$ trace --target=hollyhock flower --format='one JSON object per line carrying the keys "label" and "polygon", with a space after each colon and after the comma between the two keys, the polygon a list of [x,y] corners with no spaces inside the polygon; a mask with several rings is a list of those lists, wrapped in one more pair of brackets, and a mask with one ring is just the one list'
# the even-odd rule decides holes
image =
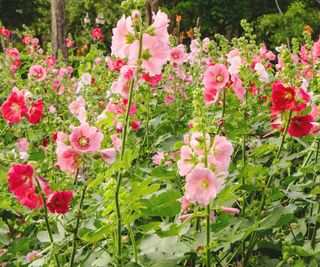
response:
{"label": "hollyhock flower", "polygon": [[51,194],[47,200],[47,204],[48,210],[52,213],[64,214],[67,213],[70,207],[70,202],[73,196],[73,192],[71,191],[56,191],[52,194]]}
{"label": "hollyhock flower", "polygon": [[319,40],[316,42],[314,42],[311,52],[315,63],[319,62],[318,61],[319,56],[320,58],[320,37]]}
{"label": "hollyhock flower", "polygon": [[134,132],[139,130],[141,122],[139,120],[135,120],[135,121],[130,122],[130,125],[133,132],[134,130]]}
{"label": "hollyhock flower", "polygon": [[308,135],[313,127],[313,119],[311,115],[297,115],[292,118],[289,126],[288,131],[291,136],[298,137],[302,137]]}
{"label": "hollyhock flower", "polygon": [[111,164],[115,162],[116,158],[116,149],[114,148],[109,148],[105,149],[101,151],[100,150],[100,155],[101,157],[106,163]]}
{"label": "hollyhock flower", "polygon": [[38,258],[40,255],[38,251],[31,251],[33,252],[29,252],[26,257],[28,263],[30,263],[34,260]]}
{"label": "hollyhock flower", "polygon": [[73,116],[78,117],[81,110],[81,109],[85,107],[86,103],[83,97],[82,96],[78,96],[75,100],[70,103],[68,107]]}
{"label": "hollyhock flower", "polygon": [[202,42],[202,49],[204,52],[208,52],[208,47],[210,43],[210,39],[207,37],[205,37]]}
{"label": "hollyhock flower", "polygon": [[194,39],[191,42],[190,46],[190,50],[191,50],[189,55],[188,57],[188,61],[190,61],[190,63],[193,63],[196,59],[201,50],[198,40]]}
{"label": "hollyhock flower", "polygon": [[35,65],[31,67],[30,67],[28,75],[28,79],[31,81],[34,76],[35,78],[35,80],[39,82],[44,80],[46,77],[46,70],[42,67],[39,65]]}
{"label": "hollyhock flower", "polygon": [[59,167],[61,171],[66,172],[72,173],[76,171],[79,168],[81,160],[81,156],[80,153],[79,153],[69,146],[63,145],[62,141],[61,143],[60,141],[60,148],[57,144],[57,151],[56,149],[57,155],[57,159]]}
{"label": "hollyhock flower", "polygon": [[310,95],[302,89],[300,89],[299,92],[296,97],[296,106],[292,109],[297,112],[298,112],[306,109],[307,105],[310,100]]}
{"label": "hollyhock flower", "polygon": [[48,109],[51,114],[55,114],[56,112],[56,107],[54,105],[50,105]]}
{"label": "hollyhock flower", "polygon": [[9,59],[16,60],[20,59],[20,54],[17,48],[7,48],[6,51],[6,56],[7,60]]}
{"label": "hollyhock flower", "polygon": [[207,105],[210,104],[215,103],[218,99],[219,95],[219,91],[217,89],[213,88],[204,88],[203,92],[204,94],[204,100]]}
{"label": "hollyhock flower", "polygon": [[311,104],[312,109],[310,114],[313,118],[315,121],[320,115],[320,110],[318,106],[314,103]]}
{"label": "hollyhock flower", "polygon": [[194,164],[193,163],[192,161],[194,153],[193,153],[192,149],[188,146],[182,146],[181,149],[180,159],[178,160],[177,165],[179,170],[179,174],[180,176],[184,176],[188,174],[192,169]]}
{"label": "hollyhock flower", "polygon": [[229,73],[225,65],[221,64],[216,64],[218,65],[210,66],[208,67],[204,75],[203,82],[206,88],[213,88],[219,90],[224,88],[229,79]]}
{"label": "hollyhock flower", "polygon": [[46,63],[48,67],[52,67],[56,65],[56,58],[53,56],[47,56],[46,61]]}
{"label": "hollyhock flower", "polygon": [[67,48],[69,48],[73,46],[74,45],[74,41],[67,37],[66,40],[66,44]]}
{"label": "hollyhock flower", "polygon": [[14,72],[19,69],[20,69],[21,65],[22,65],[22,61],[18,59],[16,60],[15,60],[11,63],[10,67],[10,71]]}
{"label": "hollyhock flower", "polygon": [[167,95],[164,100],[165,105],[170,105],[174,102],[175,98],[173,95]]}
{"label": "hollyhock flower", "polygon": [[15,123],[20,121],[25,114],[27,113],[27,109],[23,95],[16,93],[18,92],[13,92],[3,103],[1,107],[1,113],[4,119],[9,122],[11,123]]}
{"label": "hollyhock flower", "polygon": [[86,85],[91,85],[92,77],[89,73],[84,73],[83,75],[82,73],[81,79],[82,83]]}
{"label": "hollyhock flower", "polygon": [[19,155],[21,159],[26,160],[28,159],[28,155],[27,150],[28,152],[29,143],[25,138],[21,138],[17,140],[16,145],[16,146],[18,150]]}
{"label": "hollyhock flower", "polygon": [[111,135],[111,139],[113,144],[113,147],[118,151],[122,150],[121,149],[122,143],[121,139],[116,136],[118,135]]}
{"label": "hollyhock flower", "polygon": [[110,66],[108,63],[108,68],[111,70],[120,71],[123,66],[127,64],[123,59],[119,58],[115,59],[117,60],[111,61],[111,62]]}
{"label": "hollyhock flower", "polygon": [[186,192],[185,194],[187,199],[191,202],[198,202],[200,206],[204,207],[210,203],[212,199],[216,197],[219,191],[219,183],[214,174],[210,169],[206,168],[201,168],[195,167],[186,177],[186,184],[185,186]]}
{"label": "hollyhock flower", "polygon": [[103,41],[104,38],[101,30],[99,27],[95,27],[97,28],[92,29],[91,35],[93,39],[100,40],[98,41]]}
{"label": "hollyhock flower", "polygon": [[183,197],[182,195],[181,202],[181,211],[183,212],[187,210],[191,203],[187,198],[185,195]]}
{"label": "hollyhock flower", "polygon": [[40,121],[43,115],[44,106],[43,103],[42,99],[40,99],[36,102],[33,102],[26,115],[27,118],[30,123],[34,124],[38,124]]}
{"label": "hollyhock flower", "polygon": [[165,159],[164,152],[162,151],[158,151],[157,154],[155,154],[152,158],[153,163],[156,165],[161,165],[161,162]]}
{"label": "hollyhock flower", "polygon": [[239,55],[239,50],[237,49],[235,49],[231,51],[227,54],[227,60],[230,65],[228,69],[229,73],[232,74],[236,74],[240,72],[240,68],[242,65],[242,61],[240,56]]}
{"label": "hollyhock flower", "polygon": [[211,150],[212,162],[216,165],[229,165],[233,151],[233,147],[231,143],[228,141],[226,137],[216,135],[214,139],[214,142]]}
{"label": "hollyhock flower", "polygon": [[103,139],[103,135],[97,128],[93,126],[89,126],[88,124],[83,124],[79,126],[75,128],[74,128],[70,136],[70,140],[72,145],[77,151],[82,152],[86,152],[93,153],[97,152],[100,148],[101,142]]}
{"label": "hollyhock flower", "polygon": [[171,50],[170,54],[170,58],[172,62],[176,63],[178,65],[182,64],[187,58],[187,54],[185,53],[184,46],[181,44]]}
{"label": "hollyhock flower", "polygon": [[[156,37],[147,35],[148,34],[143,34],[142,43],[141,68],[147,72],[152,76],[156,75],[161,73],[163,65],[166,63],[169,58],[170,50],[168,43],[164,44],[158,41],[157,41]],[[139,52],[139,41],[137,40],[130,46],[129,64],[135,66],[137,63]]]}
{"label": "hollyhock flower", "polygon": [[147,73],[144,73],[141,75],[141,79],[149,83],[152,87],[156,87],[158,84],[162,79],[162,74],[158,74],[158,75],[151,76]]}
{"label": "hollyhock flower", "polygon": [[271,94],[271,98],[272,106],[271,108],[273,112],[280,113],[286,110],[290,110],[291,109],[295,106],[296,102],[295,98],[296,94],[294,89],[291,87],[285,87],[281,82],[277,81],[273,84],[273,89]]}
{"label": "hollyhock flower", "polygon": [[225,207],[221,207],[221,211],[225,213],[234,214],[239,214],[240,212],[240,210],[236,208]]}
{"label": "hollyhock flower", "polygon": [[258,77],[259,81],[267,83],[269,82],[269,76],[262,63],[256,63],[254,69],[258,75]]}
{"label": "hollyhock flower", "polygon": [[10,37],[11,33],[8,29],[4,28],[2,30],[3,36],[4,36],[8,39]]}
{"label": "hollyhock flower", "polygon": [[167,45],[169,40],[169,37],[168,28],[170,20],[168,18],[167,14],[159,10],[155,15],[153,12],[153,18],[152,16],[153,21],[152,25],[148,28],[151,28],[153,33],[160,43],[164,44],[162,45]]}
{"label": "hollyhock flower", "polygon": [[113,29],[112,43],[111,48],[112,54],[118,57],[123,59],[129,56],[130,45],[134,42],[135,38],[134,36],[134,32],[132,26],[132,21],[131,17],[127,17],[127,18],[123,15],[119,21],[117,23],[117,27]]}
{"label": "hollyhock flower", "polygon": [[235,93],[239,99],[243,102],[244,102],[244,97],[246,92],[244,87],[242,86],[242,82],[238,75],[236,74],[232,74],[231,76],[232,86],[234,90]]}
{"label": "hollyhock flower", "polygon": [[31,42],[31,38],[30,35],[24,35],[23,40],[22,38],[22,43],[25,44],[29,44]]}
{"label": "hollyhock flower", "polygon": [[131,68],[127,65],[125,65],[121,68],[120,73],[120,74],[117,81],[113,82],[111,86],[111,91],[114,93],[119,94],[124,97],[128,97],[128,96],[130,89],[130,81],[133,76],[134,73],[132,68]]}

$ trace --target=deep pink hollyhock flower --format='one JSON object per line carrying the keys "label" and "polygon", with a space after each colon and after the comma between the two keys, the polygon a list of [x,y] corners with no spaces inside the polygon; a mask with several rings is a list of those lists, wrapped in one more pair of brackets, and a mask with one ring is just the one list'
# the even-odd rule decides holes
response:
{"label": "deep pink hollyhock flower", "polygon": [[11,123],[15,123],[20,121],[25,114],[27,113],[27,109],[23,95],[16,93],[18,92],[13,92],[8,98],[6,101],[4,101],[1,107],[1,113],[4,119],[9,122]]}
{"label": "deep pink hollyhock flower", "polygon": [[320,37],[319,40],[316,42],[314,42],[311,52],[315,63],[317,63],[317,61],[320,56]]}
{"label": "deep pink hollyhock flower", "polygon": [[97,28],[92,29],[91,35],[93,39],[100,40],[98,41],[103,41],[104,38],[101,30],[99,27],[95,27]]}
{"label": "deep pink hollyhock flower", "polygon": [[46,70],[42,67],[39,65],[35,65],[31,67],[30,67],[28,75],[28,79],[31,80],[32,80],[33,77],[35,77],[35,80],[39,82],[40,81],[44,80],[46,77]]}
{"label": "deep pink hollyhock flower", "polygon": [[135,38],[134,36],[134,32],[132,26],[132,21],[131,17],[127,17],[127,18],[123,15],[119,21],[117,23],[117,27],[113,29],[112,43],[111,48],[112,54],[118,57],[123,59],[129,56],[130,45],[134,42]]}
{"label": "deep pink hollyhock flower", "polygon": [[213,159],[213,164],[218,165],[229,165],[231,158],[231,156],[233,152],[233,148],[232,144],[228,141],[226,137],[216,135],[214,139],[214,142],[211,151],[212,161]]}
{"label": "deep pink hollyhock flower", "polygon": [[202,168],[196,167],[186,176],[186,184],[185,186],[186,192],[185,194],[187,199],[191,202],[198,202],[201,207],[207,206],[210,203],[212,199],[216,197],[219,191],[219,183],[214,174],[210,169],[206,168]]}
{"label": "deep pink hollyhock flower", "polygon": [[14,72],[19,69],[20,69],[21,65],[22,65],[22,61],[18,59],[17,59],[13,61],[10,66],[10,71]]}
{"label": "deep pink hollyhock flower", "polygon": [[206,88],[213,88],[219,90],[225,87],[229,79],[229,73],[225,65],[221,64],[216,64],[216,65],[208,67],[204,75],[204,77],[203,82]]}
{"label": "deep pink hollyhock flower", "polygon": [[132,130],[133,131],[135,132],[139,130],[141,122],[139,120],[135,120],[131,122],[130,121],[130,125]]}
{"label": "deep pink hollyhock flower", "polygon": [[313,127],[313,119],[311,115],[297,115],[292,118],[292,119],[289,126],[288,131],[291,136],[297,137],[301,137],[305,136],[309,134]]}
{"label": "deep pink hollyhock flower", "polygon": [[136,106],[134,105],[133,104],[130,108],[129,112],[129,116],[134,116],[136,113]]}
{"label": "deep pink hollyhock flower", "polygon": [[60,144],[57,148],[57,159],[60,170],[64,172],[72,173],[76,171],[79,167],[81,162],[81,157],[80,153],[76,151],[72,148],[69,146],[64,145],[61,141],[56,144]]}
{"label": "deep pink hollyhock flower", "polygon": [[72,145],[77,151],[82,152],[86,152],[93,153],[97,152],[100,148],[101,142],[102,141],[104,136],[103,135],[97,128],[93,126],[89,126],[88,124],[83,124],[79,126],[75,128],[74,128],[70,136],[70,140]]}
{"label": "deep pink hollyhock flower", "polygon": [[181,65],[187,58],[187,54],[185,53],[184,46],[181,44],[171,50],[170,55],[170,57],[171,61],[179,65]]}
{"label": "deep pink hollyhock flower", "polygon": [[164,152],[162,151],[158,151],[157,154],[155,154],[152,158],[153,163],[156,165],[161,165],[161,162],[165,159]]}
{"label": "deep pink hollyhock flower", "polygon": [[231,76],[232,86],[234,90],[235,93],[239,99],[243,102],[244,102],[244,97],[246,92],[244,87],[242,86],[242,82],[238,75],[236,74],[232,74]]}
{"label": "deep pink hollyhock flower", "polygon": [[141,75],[141,79],[147,82],[147,83],[151,84],[152,87],[156,87],[158,84],[162,79],[162,74],[158,74],[158,75],[151,76],[147,73],[144,73]]}
{"label": "deep pink hollyhock flower", "polygon": [[[142,44],[142,56],[141,54],[142,59],[141,68],[147,72],[152,76],[159,74],[161,74],[162,68],[169,58],[170,54],[170,49],[168,44],[164,44],[158,41],[158,40],[155,36],[151,36],[143,33]],[[139,41],[137,40],[130,46],[129,65],[136,66],[139,53]]]}
{"label": "deep pink hollyhock flower", "polygon": [[66,44],[67,48],[69,48],[73,46],[74,45],[74,41],[67,37],[66,40]]}
{"label": "deep pink hollyhock flower", "polygon": [[46,61],[46,63],[48,67],[52,67],[56,65],[56,58],[53,56],[47,56]]}
{"label": "deep pink hollyhock flower", "polygon": [[7,60],[9,59],[16,60],[20,59],[20,54],[17,48],[7,48],[6,51],[6,56]]}
{"label": "deep pink hollyhock flower", "polygon": [[38,124],[40,121],[43,115],[44,106],[43,103],[42,99],[40,99],[36,102],[33,102],[26,115],[27,118],[30,123],[34,124]]}
{"label": "deep pink hollyhock flower", "polygon": [[170,105],[174,102],[175,98],[173,95],[167,95],[164,100],[165,105]]}
{"label": "deep pink hollyhock flower", "polygon": [[33,251],[29,253],[28,253],[26,257],[28,263],[30,263],[41,255],[39,253],[38,251]]}
{"label": "deep pink hollyhock flower", "polygon": [[305,45],[303,46],[301,46],[300,51],[300,58],[302,63],[306,65],[310,64],[309,63],[309,55],[308,50]]}
{"label": "deep pink hollyhock flower", "polygon": [[290,87],[285,87],[280,81],[276,81],[273,85],[273,89],[271,94],[271,98],[272,106],[271,108],[272,112],[278,113],[278,114],[286,110],[290,111],[289,110],[295,107],[296,103],[295,97],[296,95],[294,88]]}
{"label": "deep pink hollyhock flower", "polygon": [[221,211],[225,213],[234,214],[239,214],[240,212],[240,210],[236,208],[225,207],[221,207]]}
{"label": "deep pink hollyhock flower", "polygon": [[204,88],[203,92],[204,94],[204,100],[207,105],[210,104],[214,103],[218,100],[219,94],[219,90],[218,90],[214,88]]}
{"label": "deep pink hollyhock flower", "polygon": [[308,102],[309,104],[310,99],[310,95],[302,89],[300,89],[299,92],[296,97],[296,106],[292,108],[296,112],[298,112],[306,109]]}
{"label": "deep pink hollyhock flower", "polygon": [[67,213],[70,207],[70,200],[71,202],[73,196],[73,192],[71,191],[56,191],[52,193],[47,200],[47,204],[48,210],[52,213],[64,214]]}
{"label": "deep pink hollyhock flower", "polygon": [[118,58],[114,61],[111,61],[111,64],[109,68],[111,70],[120,71],[123,66],[128,64],[123,60],[124,59]]}
{"label": "deep pink hollyhock flower", "polygon": [[114,148],[109,148],[105,149],[101,151],[100,150],[100,155],[101,157],[106,163],[111,164],[115,162],[116,158],[116,149]]}
{"label": "deep pink hollyhock flower", "polygon": [[11,33],[10,32],[8,29],[4,28],[3,28],[2,32],[3,34],[6,38],[10,38]]}
{"label": "deep pink hollyhock flower", "polygon": [[179,170],[179,174],[180,176],[184,176],[186,175],[192,170],[193,166],[192,157],[193,159],[193,154],[194,154],[192,150],[189,146],[182,146],[181,149],[180,160],[178,160],[177,165]]}

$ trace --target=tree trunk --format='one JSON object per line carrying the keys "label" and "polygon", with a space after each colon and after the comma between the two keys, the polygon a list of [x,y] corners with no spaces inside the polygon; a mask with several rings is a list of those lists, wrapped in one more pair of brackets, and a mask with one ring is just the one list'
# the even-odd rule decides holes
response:
{"label": "tree trunk", "polygon": [[146,5],[146,16],[148,24],[151,25],[152,23],[152,15],[153,11],[155,13],[158,11],[159,7],[160,0],[147,0]]}
{"label": "tree trunk", "polygon": [[66,40],[67,34],[66,19],[65,4],[65,0],[51,0],[52,25],[52,32],[51,37],[52,45],[55,57],[58,58],[59,52],[60,50],[62,54],[62,56],[66,61],[68,57],[68,53],[65,40]]}

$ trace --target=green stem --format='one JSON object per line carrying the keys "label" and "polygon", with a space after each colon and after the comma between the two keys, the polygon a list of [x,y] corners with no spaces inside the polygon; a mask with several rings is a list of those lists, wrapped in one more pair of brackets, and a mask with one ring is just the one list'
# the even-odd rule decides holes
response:
{"label": "green stem", "polygon": [[132,229],[130,225],[127,226],[127,227],[130,237],[132,245],[134,257],[134,262],[137,263],[138,263],[138,253],[136,244],[134,234]]}
{"label": "green stem", "polygon": [[[226,88],[224,88],[223,91],[223,100],[222,104],[223,104],[222,108],[222,112],[221,119],[219,119],[223,122],[222,123],[224,123],[225,112],[226,108]],[[216,135],[219,135],[220,131],[222,127],[222,124],[220,124],[218,127]]]}
{"label": "green stem", "polygon": [[[39,178],[35,177],[36,182],[42,199],[43,201],[45,215],[45,219],[48,235],[49,233],[50,242],[52,247],[54,246],[54,242],[50,226],[48,216],[48,211],[45,196],[44,198],[44,194],[38,179]],[[54,251],[54,256],[57,266],[60,267],[60,265],[58,257]]]}
{"label": "green stem", "polygon": [[9,124],[6,124],[6,125],[3,129],[0,134],[0,137],[2,137],[8,129],[10,127]]}
{"label": "green stem", "polygon": [[210,261],[211,263],[210,256],[211,256],[210,251],[210,219],[210,202],[207,206],[207,210],[206,223],[206,243],[207,247],[206,254],[206,266],[209,267],[211,266]]}
{"label": "green stem", "polygon": [[[78,232],[80,224],[80,215],[79,213],[76,221],[76,225],[74,230],[73,241],[72,251],[70,261],[70,267],[73,267],[74,265],[75,256],[76,252],[76,241],[78,237]],[[87,185],[84,185],[82,192],[82,193],[79,206],[79,211],[82,211],[84,203],[84,199],[86,190],[87,189]]]}

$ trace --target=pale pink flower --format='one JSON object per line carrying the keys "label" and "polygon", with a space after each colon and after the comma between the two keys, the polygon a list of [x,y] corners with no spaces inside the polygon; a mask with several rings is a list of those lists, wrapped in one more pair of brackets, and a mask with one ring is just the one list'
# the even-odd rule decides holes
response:
{"label": "pale pink flower", "polygon": [[187,210],[191,203],[187,198],[185,195],[183,197],[182,195],[181,202],[181,211],[183,212]]}
{"label": "pale pink flower", "polygon": [[[158,41],[156,37],[145,34],[143,34],[142,43],[141,68],[148,72],[152,76],[154,76],[161,73],[163,65],[166,63],[169,58],[170,54],[170,49],[168,44],[164,44]],[[139,52],[139,41],[137,40],[130,46],[129,65],[136,65],[137,63]]]}
{"label": "pale pink flower", "polygon": [[100,155],[101,157],[106,163],[111,164],[114,162],[115,162],[116,158],[116,149],[114,148],[108,148],[106,149],[105,149],[101,151],[100,150]]}
{"label": "pale pink flower", "polygon": [[134,32],[132,26],[132,21],[131,17],[127,17],[127,18],[123,15],[119,21],[117,23],[117,27],[113,29],[112,43],[111,48],[112,54],[123,59],[129,56],[130,45],[134,42],[135,38],[134,36]]}
{"label": "pale pink flower", "polygon": [[91,85],[92,77],[89,73],[84,73],[83,75],[82,73],[81,79],[82,83],[86,85]]}
{"label": "pale pink flower", "polygon": [[180,176],[184,176],[186,175],[192,170],[193,166],[192,157],[193,159],[193,154],[194,154],[192,150],[189,146],[182,146],[181,149],[180,160],[178,160],[177,165],[179,170],[179,174]]}
{"label": "pale pink flower", "polygon": [[42,66],[38,65],[33,65],[35,66],[30,67],[28,75],[28,79],[31,80],[32,80],[34,76],[35,80],[39,82],[40,81],[44,80],[46,77],[46,71]]}
{"label": "pale pink flower", "polygon": [[50,105],[49,108],[48,108],[50,113],[55,114],[56,113],[56,109],[54,105]]}
{"label": "pale pink flower", "polygon": [[243,102],[244,102],[244,97],[246,92],[244,87],[242,86],[242,82],[238,75],[236,74],[232,74],[231,76],[232,86],[234,90],[235,93],[239,99]]}
{"label": "pale pink flower", "polygon": [[29,143],[25,138],[21,138],[17,140],[16,145],[19,155],[21,159],[26,160],[28,159],[28,155],[27,150],[28,152]]}
{"label": "pale pink flower", "polygon": [[156,38],[164,45],[166,46],[167,45],[169,41],[169,37],[168,28],[170,20],[168,18],[167,14],[159,10],[155,15],[153,12],[153,23],[150,27],[152,28]]}
{"label": "pale pink flower", "polygon": [[191,202],[198,202],[200,206],[204,207],[210,203],[212,199],[216,197],[219,191],[219,183],[214,174],[210,169],[206,168],[201,168],[195,167],[186,177],[186,183],[185,187],[186,191],[186,198]]}
{"label": "pale pink flower", "polygon": [[202,44],[202,49],[204,52],[208,52],[208,47],[210,43],[210,39],[207,37],[203,39]]}
{"label": "pale pink flower", "polygon": [[81,160],[81,155],[70,146],[63,146],[63,148],[60,142],[60,148],[56,150],[57,153],[57,157],[58,165],[61,170],[62,171],[71,173],[76,171],[79,168]]}
{"label": "pale pink flower", "polygon": [[97,152],[100,148],[101,142],[102,141],[104,136],[103,135],[97,128],[93,126],[89,126],[88,124],[81,124],[81,125],[73,129],[73,130],[70,136],[70,141],[72,145],[77,151],[82,152],[86,152],[93,153]]}
{"label": "pale pink flower", "polygon": [[240,212],[240,210],[236,208],[225,207],[221,207],[221,211],[225,213],[234,214],[239,214]]}
{"label": "pale pink flower", "polygon": [[184,46],[181,44],[171,50],[170,55],[170,60],[179,65],[183,63],[187,58],[187,54],[185,53]]}
{"label": "pale pink flower", "polygon": [[188,62],[189,60],[192,64],[196,59],[201,50],[199,43],[196,39],[194,39],[191,41],[190,48],[191,51],[188,57]]}
{"label": "pale pink flower", "polygon": [[265,68],[262,63],[259,63],[255,64],[255,65],[254,69],[258,75],[259,82],[260,81],[267,83],[269,82],[269,76]]}
{"label": "pale pink flower", "polygon": [[215,165],[227,165],[230,163],[232,152],[233,154],[233,148],[232,144],[228,141],[226,137],[216,135],[214,139],[214,142],[211,151],[212,160]]}
{"label": "pale pink flower", "polygon": [[164,152],[160,151],[158,151],[157,154],[155,154],[152,158],[153,163],[156,165],[161,165],[161,162],[165,159]]}
{"label": "pale pink flower", "polygon": [[112,135],[111,138],[113,145],[114,148],[118,151],[122,150],[121,149],[122,143],[121,139],[116,136],[118,135]]}
{"label": "pale pink flower", "polygon": [[232,74],[236,74],[240,72],[240,69],[242,64],[241,57],[239,55],[235,55],[237,56],[230,57],[229,56],[227,60],[230,65],[228,69],[229,73]]}
{"label": "pale pink flower", "polygon": [[134,72],[132,68],[131,68],[127,65],[125,65],[121,68],[120,73],[120,74],[117,81],[113,82],[111,86],[111,91],[114,93],[119,94],[124,97],[128,97],[129,92],[130,88],[130,81],[133,76]]}
{"label": "pale pink flower", "polygon": [[80,113],[81,109],[85,107],[86,103],[83,97],[82,96],[78,96],[74,101],[70,103],[68,107],[70,111],[73,115],[73,116],[78,117]]}
{"label": "pale pink flower", "polygon": [[29,253],[28,253],[26,257],[28,263],[30,263],[41,255],[39,253],[38,251],[33,251]]}
{"label": "pale pink flower", "polygon": [[213,88],[219,90],[225,87],[225,86],[229,79],[229,73],[225,65],[221,64],[216,64],[218,65],[210,66],[208,67],[204,75],[204,77],[203,82],[206,88]]}
{"label": "pale pink flower", "polygon": [[318,108],[317,104],[313,103],[311,105],[312,109],[310,113],[310,114],[313,118],[315,120],[319,117],[320,113],[319,106]]}

